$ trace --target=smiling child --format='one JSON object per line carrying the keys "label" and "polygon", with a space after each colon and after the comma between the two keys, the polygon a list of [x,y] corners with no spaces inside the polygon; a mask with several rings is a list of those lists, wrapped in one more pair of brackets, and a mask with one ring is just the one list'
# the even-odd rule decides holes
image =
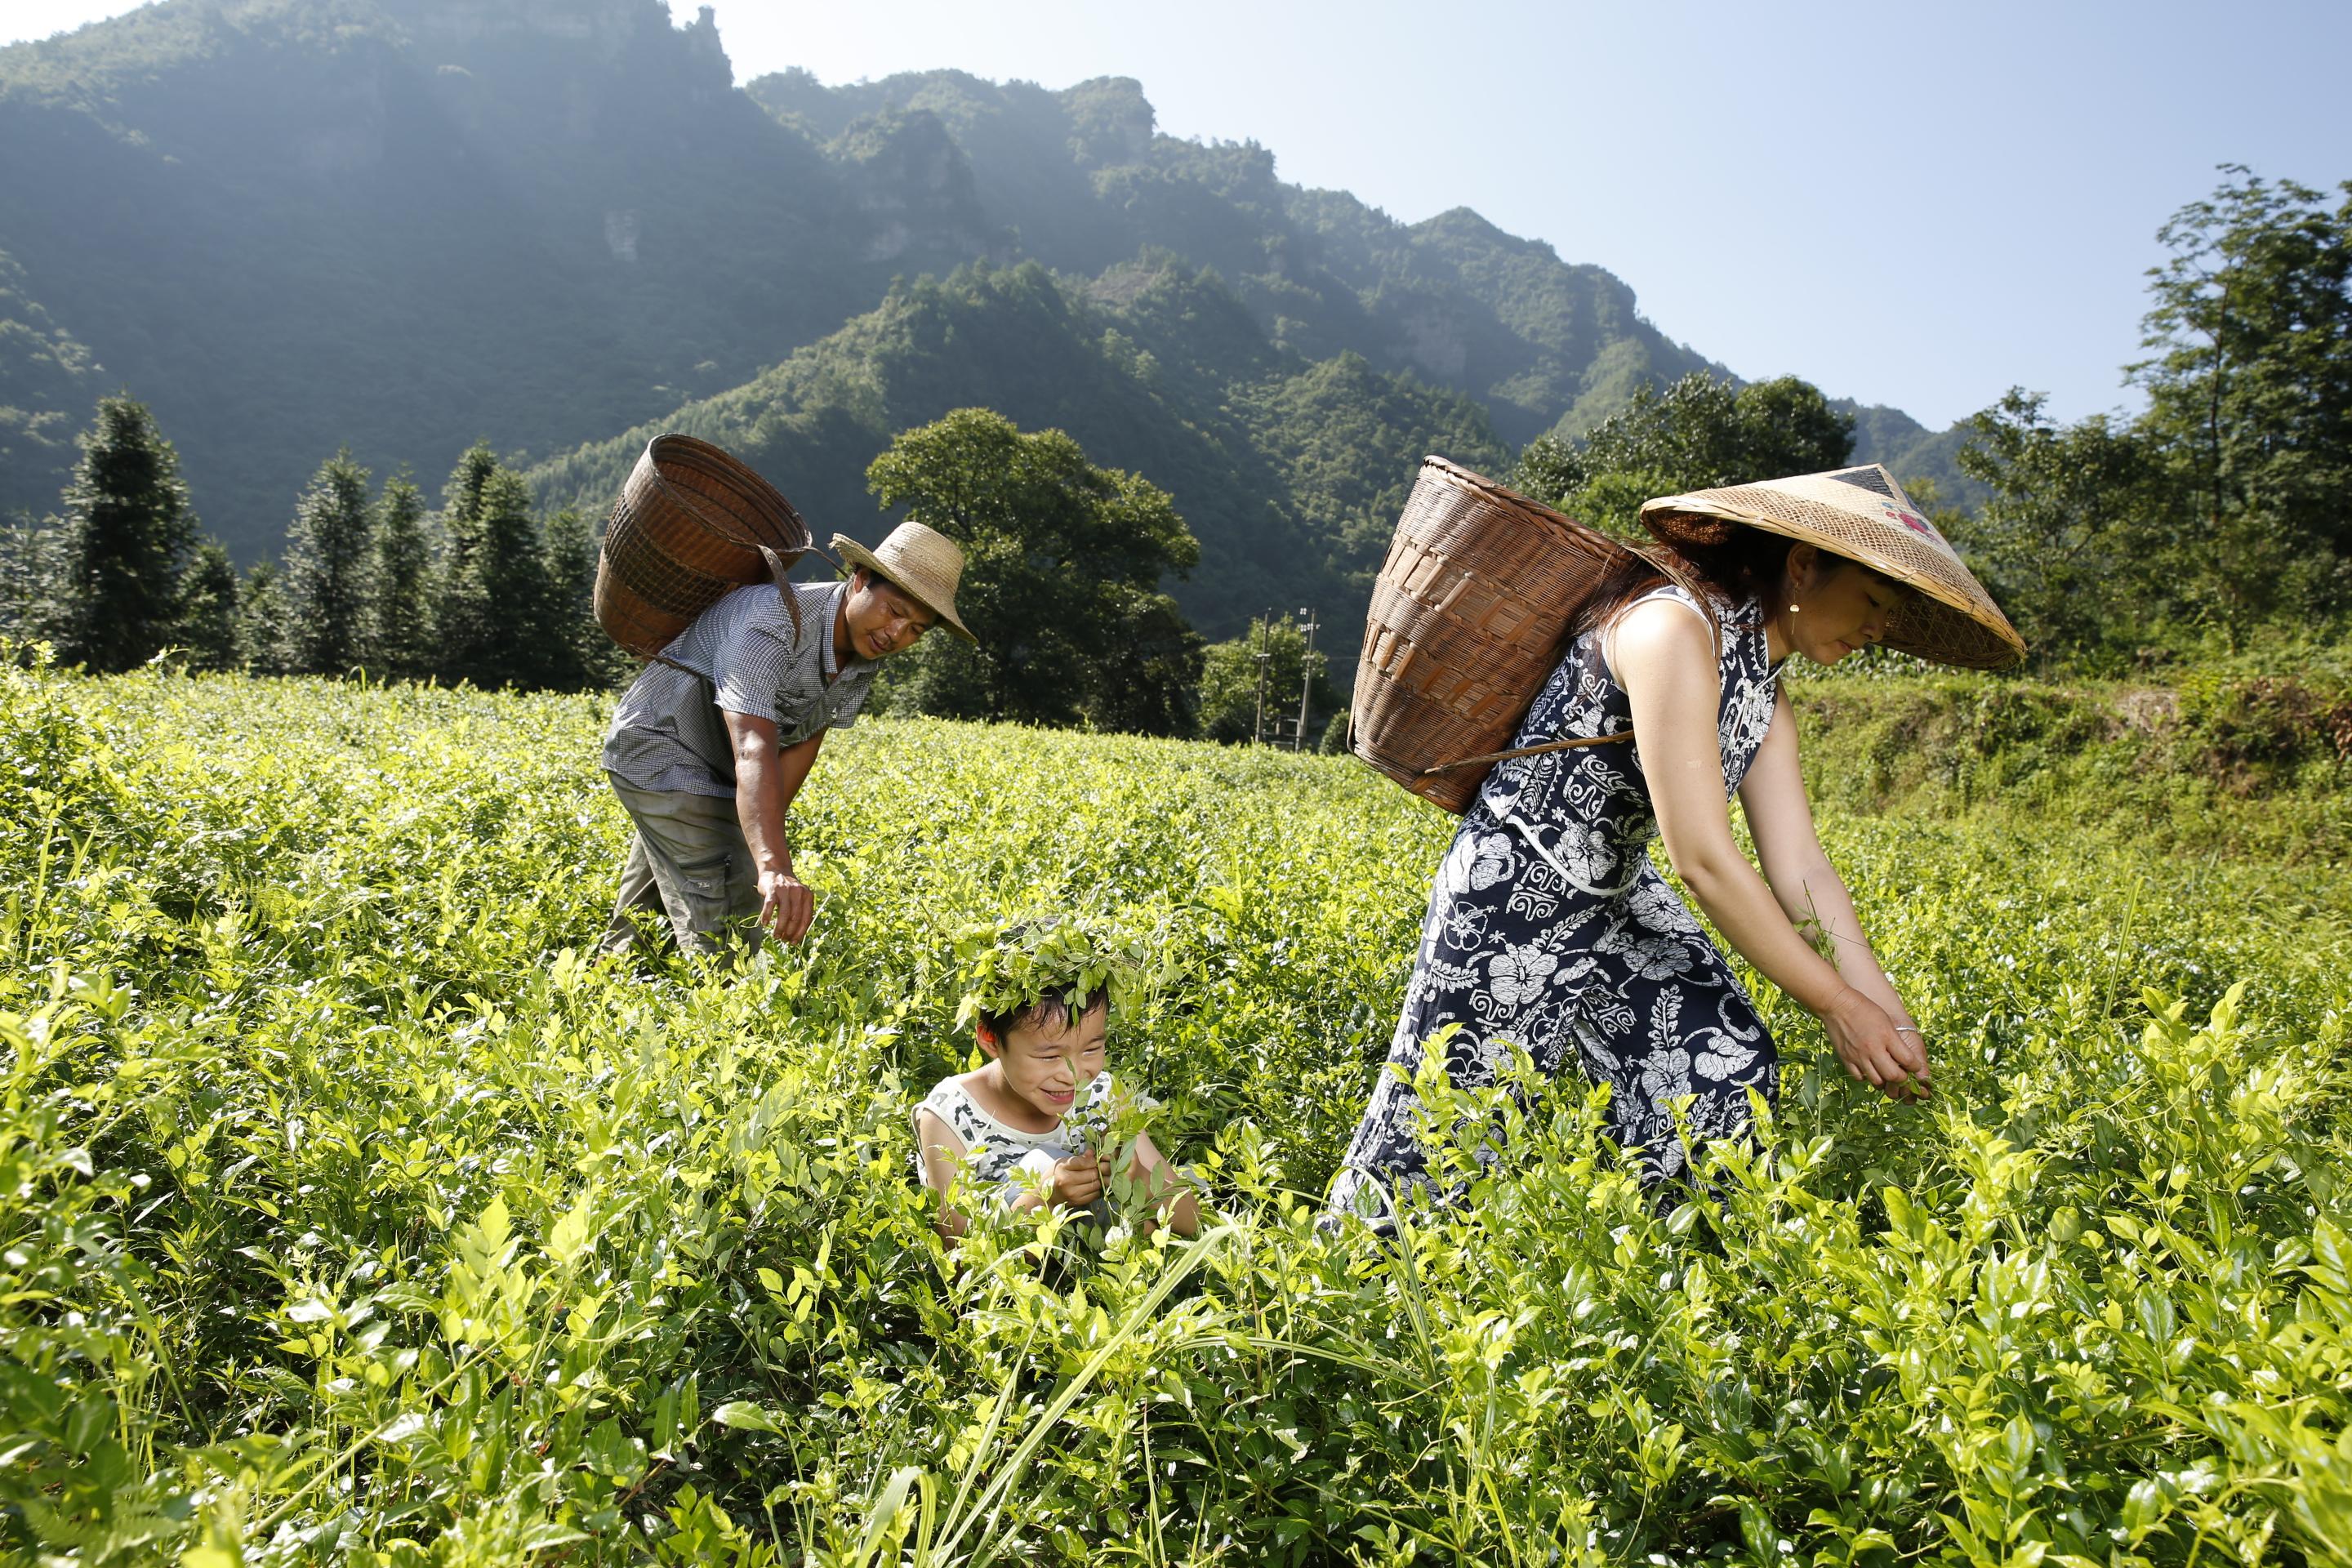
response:
{"label": "smiling child", "polygon": [[[1110,1218],[1105,1189],[1117,1169],[1104,1154],[1109,1123],[1122,1098],[1108,1065],[1108,989],[1080,979],[1038,986],[1027,996],[967,1003],[979,1047],[989,1059],[977,1069],[941,1079],[913,1111],[919,1179],[942,1199],[938,1228],[951,1242],[964,1234],[970,1218],[946,1201],[960,1174],[962,1193],[977,1193],[1011,1213],[1028,1213],[1049,1205]],[[1145,1134],[1138,1133],[1123,1152],[1126,1177],[1179,1233],[1190,1236],[1198,1230],[1197,1205],[1188,1186]]]}

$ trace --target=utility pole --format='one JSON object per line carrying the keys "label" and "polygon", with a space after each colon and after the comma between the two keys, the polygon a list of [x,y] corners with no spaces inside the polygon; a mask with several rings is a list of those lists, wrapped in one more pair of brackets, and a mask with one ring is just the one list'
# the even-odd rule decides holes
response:
{"label": "utility pole", "polygon": [[1265,714],[1265,700],[1270,664],[1270,626],[1272,611],[1269,605],[1259,619],[1258,627],[1260,632],[1259,649],[1255,656],[1258,668],[1256,708],[1253,731],[1253,745],[1263,743]]}
{"label": "utility pole", "polygon": [[1308,700],[1311,692],[1314,637],[1319,624],[1311,607],[1301,607],[1299,613],[1305,636],[1305,649],[1302,658],[1302,688],[1297,729],[1294,742],[1294,751],[1303,752],[1308,721]]}

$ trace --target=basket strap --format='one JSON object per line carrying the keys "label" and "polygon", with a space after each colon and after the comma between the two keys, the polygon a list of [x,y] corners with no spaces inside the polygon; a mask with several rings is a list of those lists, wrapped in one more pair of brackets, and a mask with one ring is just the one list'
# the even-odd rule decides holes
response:
{"label": "basket strap", "polygon": [[793,562],[785,560],[779,552],[762,542],[756,547],[770,571],[772,580],[786,606],[794,628],[796,646],[804,635],[804,631],[795,593],[788,582],[788,574]]}
{"label": "basket strap", "polygon": [[1482,754],[1442,763],[1423,771],[1419,777],[1430,778],[1469,766],[1492,763],[1524,756],[1562,750],[1628,742],[1634,740],[1633,732],[1628,731],[1606,736],[1558,740],[1524,747]]}
{"label": "basket strap", "polygon": [[[789,614],[794,628],[796,645],[805,632],[796,596],[788,581],[788,574],[799,552],[790,561],[768,545],[755,545],[762,558]],[[681,670],[703,679],[708,677],[662,652],[651,656],[650,661]]]}

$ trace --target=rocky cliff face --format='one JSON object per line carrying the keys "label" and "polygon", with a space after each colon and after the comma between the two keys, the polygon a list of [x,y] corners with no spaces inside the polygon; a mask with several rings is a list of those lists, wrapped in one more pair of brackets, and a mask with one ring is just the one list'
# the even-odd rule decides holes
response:
{"label": "rocky cliff face", "polygon": [[[347,441],[377,464],[435,472],[477,435],[491,434],[504,450],[569,444],[756,372],[869,304],[888,277],[866,253],[882,228],[818,149],[775,125],[738,91],[710,12],[678,28],[658,0],[176,0],[54,42],[0,50],[0,246],[22,269],[14,291],[58,322],[90,322],[85,350],[151,406],[179,447],[206,522],[247,555],[276,542],[308,471]],[[0,383],[45,393],[16,416],[17,461],[0,466],[0,508],[53,508],[71,450],[30,434],[89,417],[74,377],[32,374],[30,349],[0,340],[26,370]],[[919,226],[895,247],[931,265]],[[961,213],[958,258],[982,238]]]}
{"label": "rocky cliff face", "polygon": [[[383,11],[404,26],[415,47],[428,58],[460,58],[490,44],[555,42],[586,48],[594,58],[617,64],[652,26],[669,30],[667,9],[653,0],[376,0]],[[712,48],[718,47],[711,10],[704,6],[698,25],[709,32]]]}
{"label": "rocky cliff face", "polygon": [[739,92],[710,8],[679,26],[662,0],[168,0],[63,39],[0,49],[0,247],[21,269],[0,295],[0,441],[26,459],[0,464],[0,509],[53,507],[71,447],[45,436],[87,423],[89,364],[147,401],[179,447],[205,521],[247,557],[276,543],[308,473],[346,442],[374,466],[436,473],[478,436],[532,456],[568,449],[740,384],[875,306],[893,279],[1032,259],[1115,295],[1177,261],[1223,279],[1216,299],[1151,351],[1162,374],[1207,377],[1286,353],[1309,364],[1346,356],[1475,399],[1507,444],[1590,427],[1640,385],[1707,363],[1643,320],[1624,282],[1457,209],[1407,226],[1348,195],[1285,184],[1269,148],[1166,137],[1139,82],[1106,77],[1061,90],[943,70],[829,88],[802,70],[761,78]]}

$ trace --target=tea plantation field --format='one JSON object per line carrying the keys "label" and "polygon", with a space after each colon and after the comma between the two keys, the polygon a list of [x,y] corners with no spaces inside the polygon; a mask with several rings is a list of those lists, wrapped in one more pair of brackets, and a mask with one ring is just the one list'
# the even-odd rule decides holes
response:
{"label": "tea plantation field", "polygon": [[[1766,994],[1792,1070],[1764,1147],[1724,1172],[1720,1212],[1651,1212],[1573,1089],[1533,1098],[1468,1209],[1388,1243],[1316,1230],[1316,1199],[1378,1067],[1447,820],[1349,763],[1111,738],[877,720],[833,738],[795,823],[820,919],[806,948],[766,954],[740,978],[586,963],[624,839],[593,757],[608,700],[147,675],[96,682],[15,668],[0,694],[0,1559],[65,1563],[2320,1563],[2352,1553],[2351,898],[2329,856],[2273,857],[2032,808],[1959,818],[1825,814],[1823,828],[1936,1054],[1934,1104],[1895,1109],[1836,1073],[1811,1021]],[[1097,1252],[1030,1231],[978,1237],[948,1268],[910,1178],[909,1100],[965,1058],[947,976],[952,935],[971,921],[1084,902],[1158,943],[1174,978],[1113,1023],[1114,1064],[1163,1100],[1158,1139],[1208,1184],[1199,1240],[1115,1231]]]}

